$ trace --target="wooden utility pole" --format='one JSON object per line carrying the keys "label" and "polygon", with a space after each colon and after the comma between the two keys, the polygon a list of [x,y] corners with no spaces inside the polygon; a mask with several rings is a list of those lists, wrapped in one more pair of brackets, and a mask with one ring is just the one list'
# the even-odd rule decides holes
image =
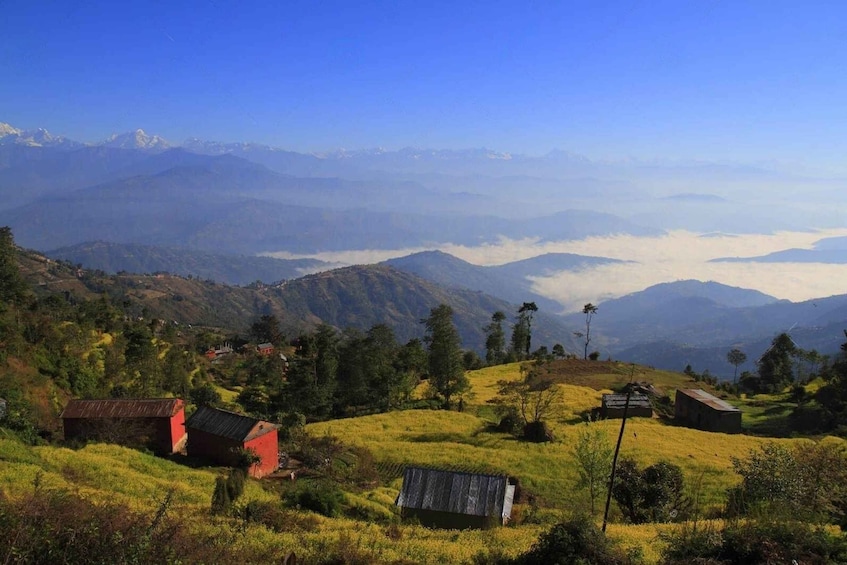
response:
{"label": "wooden utility pole", "polygon": [[616,471],[616,466],[627,419],[629,403],[632,392],[632,379],[634,375],[635,365],[632,365],[630,380],[627,392],[622,422],[617,442],[612,464],[612,468],[609,480],[607,496],[602,527],[602,532],[605,533],[606,529]]}

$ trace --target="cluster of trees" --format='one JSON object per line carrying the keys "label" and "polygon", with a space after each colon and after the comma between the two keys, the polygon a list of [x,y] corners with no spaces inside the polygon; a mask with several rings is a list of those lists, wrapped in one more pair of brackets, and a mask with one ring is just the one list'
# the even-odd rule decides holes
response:
{"label": "cluster of trees", "polygon": [[[312,420],[380,412],[407,406],[412,402],[412,392],[423,379],[428,379],[431,395],[440,405],[449,408],[469,387],[465,372],[465,356],[450,306],[443,304],[432,309],[429,317],[422,321],[424,328],[423,339],[414,338],[403,344],[398,343],[391,328],[383,324],[374,325],[366,333],[351,328],[340,332],[324,323],[311,332],[302,334],[292,341],[294,352],[285,362],[277,355],[264,356],[252,355],[240,360],[233,368],[216,369],[223,378],[237,378],[244,387],[236,400],[248,411],[262,417],[283,421],[296,414]],[[254,324],[251,332],[256,338],[278,343],[286,341],[279,329],[279,322],[272,316],[265,316]]]}
{"label": "cluster of trees", "polygon": [[50,384],[66,394],[78,397],[95,398],[131,396],[146,397],[189,394],[195,378],[202,380],[193,345],[185,336],[179,336],[174,325],[127,314],[131,305],[113,301],[105,294],[94,300],[80,300],[69,293],[35,294],[21,277],[17,260],[17,251],[9,228],[0,228],[0,397],[7,400],[7,416],[2,425],[16,430],[23,436],[35,442],[38,432],[50,432],[53,414],[39,413],[36,407],[45,405],[36,395]]}
{"label": "cluster of trees", "polygon": [[[561,343],[554,344],[551,351],[545,345],[532,350],[532,324],[534,314],[539,311],[535,302],[524,302],[518,309],[513,323],[511,327],[511,334],[507,346],[506,330],[503,326],[507,319],[507,314],[499,310],[493,314],[490,323],[483,328],[486,333],[486,348],[485,363],[490,366],[527,360],[546,360],[552,358],[565,358],[571,356],[565,350]],[[582,310],[586,317],[586,332],[573,332],[577,337],[584,340],[584,359],[596,359],[600,356],[598,352],[593,352],[589,354],[588,350],[591,339],[590,329],[593,317],[599,309],[589,302]]]}

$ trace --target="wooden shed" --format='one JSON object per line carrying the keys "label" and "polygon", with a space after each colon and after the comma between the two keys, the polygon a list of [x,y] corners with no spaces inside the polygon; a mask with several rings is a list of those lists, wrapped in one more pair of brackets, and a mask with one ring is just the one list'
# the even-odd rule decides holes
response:
{"label": "wooden shed", "polygon": [[727,433],[739,433],[743,430],[741,426],[742,412],[737,408],[711,394],[699,389],[680,389],[676,391],[675,406],[675,420],[686,426],[708,431]]}
{"label": "wooden shed", "polygon": [[[600,416],[607,419],[618,419],[623,418],[625,408],[627,400],[627,395],[616,393],[614,394],[603,394],[601,403]],[[643,394],[636,394],[634,393],[630,395],[627,417],[644,417],[651,418],[653,415],[652,405],[648,396]]]}
{"label": "wooden shed", "polygon": [[401,491],[396,501],[403,517],[414,517],[424,526],[454,529],[484,528],[505,524],[510,519],[515,489],[506,476],[469,473],[418,467],[406,467]]}
{"label": "wooden shed", "polygon": [[61,415],[66,440],[96,440],[132,446],[145,446],[159,454],[171,454],[180,450],[186,438],[184,400],[176,398],[162,399],[126,399],[82,400],[76,399],[69,401]]}
{"label": "wooden shed", "polygon": [[278,466],[278,442],[277,425],[244,415],[205,406],[200,408],[186,421],[186,428],[189,436],[187,448],[188,455],[206,459],[220,465],[235,466],[239,464],[239,451],[249,449],[259,456],[260,461],[249,468],[250,477],[260,478],[275,471]]}

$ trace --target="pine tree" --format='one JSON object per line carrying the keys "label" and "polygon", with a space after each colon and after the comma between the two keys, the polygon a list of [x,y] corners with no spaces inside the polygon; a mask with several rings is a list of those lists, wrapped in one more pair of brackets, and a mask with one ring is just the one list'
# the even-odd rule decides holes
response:
{"label": "pine tree", "polygon": [[460,337],[452,319],[453,311],[448,305],[443,304],[432,309],[429,318],[423,321],[426,326],[426,335],[425,340],[428,345],[429,374],[430,384],[444,400],[445,406],[449,409],[452,397],[465,391],[469,388],[469,383],[464,373]]}

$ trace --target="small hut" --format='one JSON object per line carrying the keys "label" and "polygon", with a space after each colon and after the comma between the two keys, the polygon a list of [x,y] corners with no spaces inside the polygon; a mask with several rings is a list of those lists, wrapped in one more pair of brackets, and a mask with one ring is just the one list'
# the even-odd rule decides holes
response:
{"label": "small hut", "polygon": [[[605,419],[618,419],[623,418],[625,408],[627,401],[627,394],[616,394],[603,394],[600,412],[600,416]],[[644,394],[640,394],[632,393],[629,399],[629,406],[627,412],[627,417],[644,417],[651,418],[653,415],[652,405],[648,396]]]}
{"label": "small hut", "polygon": [[131,446],[145,446],[159,454],[171,454],[180,450],[186,438],[184,404],[183,399],[171,398],[162,399],[124,399],[82,400],[76,399],[69,401],[61,415],[66,440],[97,440]]}
{"label": "small hut", "polygon": [[279,458],[277,425],[244,415],[209,407],[202,406],[185,423],[189,438],[187,449],[188,456],[204,458],[221,465],[236,466],[240,464],[239,458],[241,450],[252,450],[261,460],[249,468],[248,473],[255,478],[260,478],[275,471],[278,466]]}
{"label": "small hut", "polygon": [[510,518],[515,489],[506,476],[481,474],[416,467],[406,467],[401,490],[396,502],[404,518],[414,517],[424,526],[453,529],[484,528],[505,524]]}
{"label": "small hut", "polygon": [[680,389],[676,391],[675,408],[675,420],[686,426],[707,431],[727,433],[741,433],[742,414],[739,409],[720,399],[700,389]]}

